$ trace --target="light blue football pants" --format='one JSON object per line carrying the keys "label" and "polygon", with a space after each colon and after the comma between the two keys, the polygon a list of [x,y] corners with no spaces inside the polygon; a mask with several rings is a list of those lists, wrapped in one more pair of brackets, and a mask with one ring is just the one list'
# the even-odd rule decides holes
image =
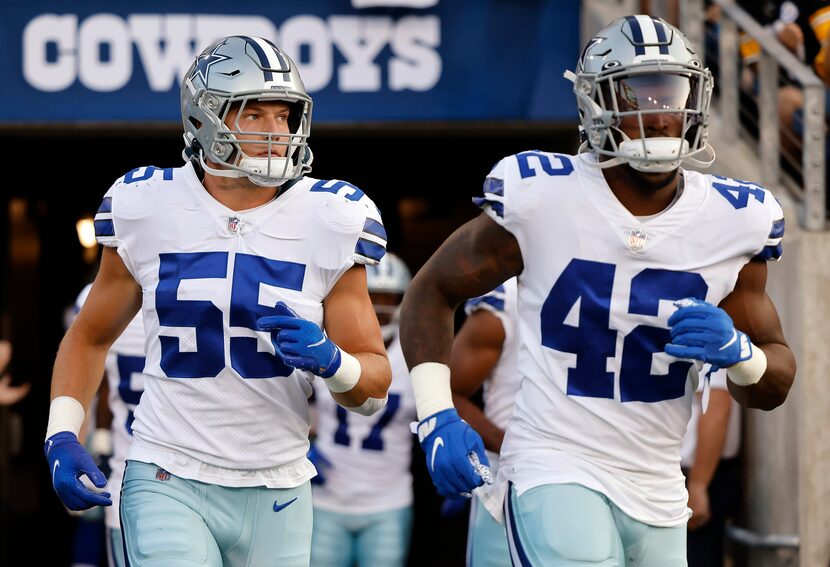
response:
{"label": "light blue football pants", "polygon": [[601,494],[577,484],[560,484],[535,487],[518,496],[516,489],[511,484],[505,503],[505,512],[510,550],[514,566],[553,567],[597,566],[610,567],[683,567],[687,566],[686,551],[686,525],[668,528],[655,527],[635,520],[625,514],[607,498]]}
{"label": "light blue football pants", "polygon": [[189,567],[196,566],[221,567],[309,567],[312,527],[312,509],[310,483],[289,489],[271,489],[264,487],[231,488],[184,479],[160,470],[158,466],[128,460],[122,488],[120,514],[129,565],[145,567]]}
{"label": "light blue football pants", "polygon": [[467,567],[511,567],[511,559],[505,526],[497,521],[481,503],[478,498],[474,496],[471,501],[467,547]]}
{"label": "light blue football pants", "polygon": [[311,563],[314,567],[350,567],[355,564],[361,567],[403,567],[406,563],[409,545],[412,520],[412,507],[407,507],[390,511],[371,514],[343,514],[315,508],[312,544]]}

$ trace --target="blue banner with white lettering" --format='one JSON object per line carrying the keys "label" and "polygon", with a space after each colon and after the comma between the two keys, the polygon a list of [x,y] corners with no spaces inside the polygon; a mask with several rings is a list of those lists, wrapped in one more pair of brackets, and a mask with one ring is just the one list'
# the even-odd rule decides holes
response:
{"label": "blue banner with white lettering", "polygon": [[179,121],[179,81],[198,53],[217,38],[231,34],[256,35],[271,39],[295,60],[307,89],[313,97],[316,122],[439,120],[576,120],[575,102],[570,83],[562,78],[562,70],[574,68],[579,52],[579,2],[472,0],[308,0],[303,2],[205,1],[196,4],[179,0],[147,0],[137,3],[94,0],[68,3],[60,1],[16,2],[1,0],[0,7],[0,63],[4,79],[4,104],[0,105],[0,123]]}

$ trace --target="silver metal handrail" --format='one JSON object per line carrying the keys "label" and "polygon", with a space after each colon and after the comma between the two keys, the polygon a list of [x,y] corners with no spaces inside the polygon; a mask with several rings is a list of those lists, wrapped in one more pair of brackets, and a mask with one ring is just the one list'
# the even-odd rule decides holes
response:
{"label": "silver metal handrail", "polygon": [[726,532],[729,539],[751,548],[780,549],[798,550],[800,546],[800,538],[796,535],[768,534],[764,535],[742,528],[735,526],[727,526]]}

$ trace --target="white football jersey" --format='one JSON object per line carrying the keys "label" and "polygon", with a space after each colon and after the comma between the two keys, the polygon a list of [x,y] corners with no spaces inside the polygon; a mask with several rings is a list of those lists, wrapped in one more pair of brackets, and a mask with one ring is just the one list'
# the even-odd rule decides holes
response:
{"label": "white football jersey", "polygon": [[[140,310],[108,351],[105,363],[105,370],[109,388],[108,403],[112,416],[112,430],[113,453],[109,461],[111,473],[108,479],[107,489],[111,494],[113,505],[105,508],[106,526],[115,529],[120,529],[119,509],[121,484],[128,450],[132,442],[132,425],[135,409],[138,404],[144,389],[143,371],[145,362],[145,336],[142,315]],[[78,310],[82,306],[88,295],[91,283],[81,292],[76,303]]]}
{"label": "white football jersey", "polygon": [[667,320],[679,298],[696,297],[716,305],[731,292],[742,267],[753,259],[760,261],[779,258],[784,227],[782,210],[772,194],[756,184],[684,170],[685,188],[674,204],[660,214],[638,220],[616,199],[590,154],[575,156],[530,151],[503,158],[486,178],[483,197],[475,199],[493,219],[517,237],[525,267],[519,278],[519,370],[524,378],[502,450],[501,476],[513,482],[520,493],[543,484],[578,483],[604,494],[631,517],[654,526],[680,526],[688,519],[687,496],[679,464],[680,448],[702,364],[673,358],[662,352],[670,337]]}
{"label": "white football jersey", "polygon": [[320,471],[326,482],[321,485],[313,485],[313,502],[315,507],[343,514],[370,514],[403,508],[412,505],[413,493],[410,466],[413,438],[409,423],[417,420],[415,404],[408,370],[397,336],[388,347],[387,352],[392,371],[392,383],[388,392],[388,403],[382,411],[372,416],[365,416],[345,410],[334,401],[324,383],[319,379],[314,382],[318,421],[315,443],[317,450],[332,464]]}
{"label": "white football jersey", "polygon": [[285,367],[275,355],[270,333],[255,330],[257,318],[273,314],[273,305],[282,300],[304,318],[323,326],[323,301],[343,273],[357,263],[375,264],[385,252],[385,233],[377,208],[357,187],[345,182],[302,178],[285,189],[279,197],[259,207],[244,211],[232,211],[211,197],[204,188],[190,163],[180,168],[137,168],[118,180],[107,193],[95,219],[96,234],[101,245],[114,247],[143,291],[143,316],[147,339],[144,392],[133,423],[134,440],[128,458],[156,464],[182,477],[228,486],[296,487],[312,477],[315,469],[305,457],[308,448],[310,373]]}

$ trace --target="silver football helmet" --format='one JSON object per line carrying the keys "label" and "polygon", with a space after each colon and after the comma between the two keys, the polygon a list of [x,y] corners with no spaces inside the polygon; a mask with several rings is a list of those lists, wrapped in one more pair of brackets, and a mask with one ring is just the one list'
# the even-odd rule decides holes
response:
{"label": "silver football helmet", "polygon": [[[285,53],[268,40],[251,36],[230,36],[218,41],[207,48],[198,56],[185,75],[181,87],[181,108],[184,131],[185,149],[182,155],[187,159],[198,159],[203,169],[214,175],[226,177],[247,177],[255,184],[263,186],[278,186],[309,171],[312,157],[308,144],[313,100],[307,93],[295,64]],[[246,105],[253,101],[280,101],[289,105],[289,134],[244,131],[239,122]],[[243,142],[249,148],[251,143],[264,149],[256,155],[248,155],[241,150]],[[237,117],[229,127],[225,122],[231,109],[238,110]],[[221,165],[221,169],[209,166],[204,158]],[[285,149],[281,158],[276,152],[280,147]],[[243,141],[238,138],[244,134],[248,138]]]}
{"label": "silver football helmet", "polygon": [[[710,71],[704,67],[694,47],[679,30],[660,19],[642,15],[634,15],[618,19],[598,33],[583,49],[575,73],[568,71],[564,76],[573,81],[580,117],[583,143],[579,151],[591,151],[606,158],[598,160],[597,165],[604,168],[626,163],[635,169],[646,172],[663,172],[675,170],[684,161],[705,168],[714,161],[714,151],[708,143],[708,123],[713,81]],[[659,113],[682,118],[681,137],[647,137],[643,119]],[[632,139],[620,129],[621,121],[635,118],[641,135]],[[700,159],[705,152],[709,153],[708,158]]]}
{"label": "silver football helmet", "polygon": [[378,293],[396,295],[400,296],[397,304],[391,305],[375,302],[373,305],[381,325],[381,330],[384,341],[388,342],[397,334],[400,305],[400,300],[405,292],[411,280],[411,272],[402,259],[391,253],[386,253],[378,264],[366,267],[368,289],[369,293]]}

